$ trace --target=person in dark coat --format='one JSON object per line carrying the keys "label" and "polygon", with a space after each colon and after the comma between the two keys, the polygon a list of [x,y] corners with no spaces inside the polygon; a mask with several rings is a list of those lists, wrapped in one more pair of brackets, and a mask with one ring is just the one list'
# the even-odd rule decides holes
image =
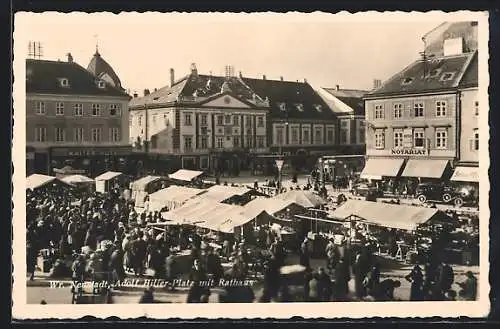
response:
{"label": "person in dark coat", "polygon": [[301,244],[300,259],[300,265],[305,266],[303,267],[309,268],[310,266],[310,259],[309,252],[308,241],[307,239]]}
{"label": "person in dark coat", "polygon": [[423,290],[423,286],[424,280],[423,274],[419,265],[415,265],[411,272],[404,278],[408,281],[411,282],[410,297],[410,301],[420,301],[424,300]]}
{"label": "person in dark coat", "polygon": [[348,283],[351,279],[349,265],[345,258],[341,258],[338,263],[335,272],[335,294],[337,299],[341,300],[345,300],[349,292],[349,288]]}
{"label": "person in dark coat", "polygon": [[451,289],[451,287],[454,281],[454,274],[453,270],[451,266],[443,262],[438,268],[438,281],[437,283],[441,292],[444,293]]}
{"label": "person in dark coat", "polygon": [[376,301],[394,301],[394,290],[399,287],[400,287],[401,283],[397,280],[387,279],[385,280],[384,280],[376,287],[374,295]]}
{"label": "person in dark coat", "polygon": [[187,303],[199,303],[202,295],[207,293],[206,288],[202,286],[202,283],[207,280],[205,269],[203,269],[199,260],[195,258],[189,277],[190,282],[191,280],[191,286],[189,292],[188,291]]}
{"label": "person in dark coat", "polygon": [[368,294],[373,296],[373,292],[376,287],[380,282],[380,267],[378,263],[375,263],[372,267],[370,271],[367,275],[365,279],[364,285],[366,289]]}
{"label": "person in dark coat", "polygon": [[27,272],[30,273],[30,281],[33,281],[36,268],[37,259],[38,255],[38,250],[36,250],[34,241],[30,243],[28,240],[27,247]]}
{"label": "person in dark coat", "polygon": [[145,291],[144,289],[143,295],[141,297],[139,301],[140,304],[144,304],[155,303],[154,298],[153,292],[153,288],[152,287],[148,287]]}
{"label": "person in dark coat", "polygon": [[144,271],[144,266],[147,250],[147,245],[145,241],[143,240],[142,236],[143,236],[141,231],[139,231],[138,238],[132,242],[132,261],[135,275],[137,275],[142,276]]}
{"label": "person in dark coat", "polygon": [[111,269],[115,281],[123,281],[125,278],[125,273],[123,263],[124,265],[124,254],[122,250],[119,242],[117,242],[115,249],[111,255],[109,264],[109,268]]}
{"label": "person in dark coat", "polygon": [[319,293],[319,297],[321,301],[330,301],[330,299],[332,295],[332,284],[330,276],[326,274],[325,270],[321,267],[318,271],[318,277],[319,283],[318,287]]}

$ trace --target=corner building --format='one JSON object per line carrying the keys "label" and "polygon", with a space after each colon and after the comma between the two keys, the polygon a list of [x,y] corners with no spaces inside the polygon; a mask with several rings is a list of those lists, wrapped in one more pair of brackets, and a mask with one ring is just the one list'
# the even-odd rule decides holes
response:
{"label": "corner building", "polygon": [[449,179],[464,162],[477,167],[477,150],[474,150],[474,132],[477,127],[477,122],[474,118],[474,108],[477,104],[477,51],[468,49],[462,37],[444,40],[442,55],[429,54],[424,58],[413,63],[392,77],[380,87],[365,96],[367,131],[367,162],[361,176],[366,179],[381,180],[400,177],[413,182],[438,179],[443,180]]}

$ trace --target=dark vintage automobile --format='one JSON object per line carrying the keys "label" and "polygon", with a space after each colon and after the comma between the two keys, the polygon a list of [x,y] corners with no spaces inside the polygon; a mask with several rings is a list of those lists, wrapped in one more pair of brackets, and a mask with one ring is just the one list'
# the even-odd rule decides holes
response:
{"label": "dark vintage automobile", "polygon": [[457,185],[449,183],[440,182],[438,183],[422,183],[417,186],[415,195],[419,202],[424,203],[429,201],[436,202],[440,202],[448,204],[452,204],[457,207],[460,207],[465,204],[472,205],[477,205],[478,198],[477,195],[477,190],[475,187],[467,185]]}
{"label": "dark vintage automobile", "polygon": [[365,196],[383,197],[383,191],[375,186],[365,183],[359,183],[354,185],[352,190],[352,194],[356,196],[362,196],[367,197]]}

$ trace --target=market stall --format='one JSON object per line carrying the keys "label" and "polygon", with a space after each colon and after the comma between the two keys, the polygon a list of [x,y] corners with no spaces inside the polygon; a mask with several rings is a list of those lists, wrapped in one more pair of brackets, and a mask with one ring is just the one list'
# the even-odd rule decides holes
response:
{"label": "market stall", "polygon": [[95,178],[96,186],[96,191],[102,193],[106,193],[110,191],[114,188],[124,185],[125,175],[119,172],[108,171],[100,175]]}
{"label": "market stall", "polygon": [[181,169],[169,175],[169,178],[179,183],[184,184],[203,183],[202,179],[204,175],[204,171],[199,171],[191,170]]}
{"label": "market stall", "polygon": [[149,175],[132,182],[130,185],[131,191],[131,197],[135,202],[135,206],[140,208],[144,207],[144,203],[147,196],[163,188],[168,187],[170,181],[167,177],[157,176],[153,176]]}
{"label": "market stall", "polygon": [[63,185],[68,186],[68,184],[61,180],[53,176],[49,176],[40,174],[32,174],[26,178],[26,189],[29,189],[34,190],[48,185],[51,184]]}
{"label": "market stall", "polygon": [[299,205],[306,208],[312,208],[327,204],[325,200],[316,194],[312,191],[304,190],[292,190],[278,195],[273,198],[283,200],[290,201]]}
{"label": "market stall", "polygon": [[161,211],[166,208],[168,210],[172,210],[181,206],[187,201],[192,198],[202,193],[205,190],[193,188],[173,185],[171,186],[160,190],[156,192],[149,195],[149,204],[147,205],[148,211]]}

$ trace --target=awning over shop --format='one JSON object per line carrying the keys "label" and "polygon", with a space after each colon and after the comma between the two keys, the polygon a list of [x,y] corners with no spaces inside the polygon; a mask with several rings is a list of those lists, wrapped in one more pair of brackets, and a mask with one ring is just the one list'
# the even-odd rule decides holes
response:
{"label": "awning over shop", "polygon": [[367,160],[364,168],[360,176],[361,178],[368,179],[373,179],[380,180],[383,176],[390,177],[396,177],[398,174],[404,162],[404,159],[382,159],[372,158]]}
{"label": "awning over shop", "polygon": [[414,159],[409,159],[402,174],[403,177],[428,178],[441,178],[448,164],[448,160]]}
{"label": "awning over shop", "polygon": [[410,231],[416,230],[418,226],[440,216],[447,217],[444,213],[435,208],[417,207],[413,206],[389,204],[380,202],[374,202],[358,200],[350,200],[335,210],[331,215],[334,219],[348,220],[353,216],[358,220],[374,225],[383,227],[392,228]]}
{"label": "awning over shop", "polygon": [[473,182],[479,182],[479,168],[477,167],[456,167],[456,168],[450,180],[452,181]]}
{"label": "awning over shop", "polygon": [[195,171],[191,170],[181,169],[172,174],[169,175],[169,178],[181,181],[190,182],[195,179],[204,174],[203,173],[202,171]]}
{"label": "awning over shop", "polygon": [[108,171],[100,175],[95,178],[96,181],[107,181],[115,178],[123,174],[119,172]]}

